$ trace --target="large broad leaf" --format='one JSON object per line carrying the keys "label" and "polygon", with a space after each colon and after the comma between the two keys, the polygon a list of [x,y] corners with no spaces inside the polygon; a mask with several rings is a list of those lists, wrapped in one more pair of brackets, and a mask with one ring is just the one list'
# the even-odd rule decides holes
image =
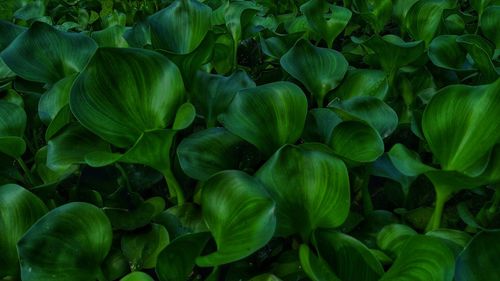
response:
{"label": "large broad leaf", "polygon": [[0,39],[0,51],[4,50],[14,39],[26,30],[26,28],[12,23],[7,21],[0,20],[0,34],[2,34],[2,36]]}
{"label": "large broad leaf", "polygon": [[314,108],[309,111],[307,116],[306,123],[303,134],[303,140],[310,142],[314,142],[329,143],[331,139],[332,132],[335,127],[343,121],[333,110],[326,108]]}
{"label": "large broad leaf", "polygon": [[193,88],[191,92],[192,96],[192,101],[196,108],[198,114],[205,117],[206,122],[209,127],[216,125],[218,115],[225,111],[236,93],[240,90],[247,88],[252,88],[256,86],[254,81],[250,78],[246,72],[239,70],[227,77],[208,73],[200,71],[196,75]]}
{"label": "large broad leaf", "polygon": [[495,66],[492,60],[494,53],[494,48],[489,41],[478,35],[472,34],[465,34],[457,37],[457,42],[466,49],[474,61],[476,66],[482,74],[482,82],[492,82],[496,80],[500,75]]}
{"label": "large broad leaf", "polygon": [[177,0],[167,7],[154,14],[148,18],[151,28],[151,39],[154,48],[164,50],[178,54],[186,54],[192,51],[201,43],[211,26],[210,19],[212,11],[210,7],[196,0]]}
{"label": "large broad leaf", "polygon": [[134,270],[145,268],[154,268],[157,262],[157,258],[160,253],[169,243],[169,236],[166,228],[158,224],[151,224],[150,227],[144,228],[132,233],[125,234],[121,239],[121,248],[124,255],[129,261],[130,267]]}
{"label": "large broad leaf", "polygon": [[496,118],[500,113],[500,78],[492,84],[478,86],[456,85],[449,86],[441,90],[434,96],[423,114],[422,125],[424,134],[434,155],[444,170],[453,170],[465,172],[473,177],[483,171],[488,162],[486,156],[491,150],[494,144],[498,143],[500,139],[498,132],[500,128],[500,119]]}
{"label": "large broad leaf", "polygon": [[301,134],[304,127],[307,111],[307,101],[305,96],[301,89],[294,84],[287,82],[275,82],[239,91],[236,95],[225,113],[221,115],[220,121],[230,132],[255,145],[266,156],[270,155],[277,149],[283,145],[297,141]]}
{"label": "large broad leaf", "polygon": [[362,69],[356,69],[348,71],[346,76],[338,88],[335,88],[334,95],[343,99],[348,99],[357,96],[372,96],[382,100],[384,100],[389,91],[389,87],[386,74],[382,70]]}
{"label": "large broad leaf", "polygon": [[353,10],[357,13],[368,23],[372,26],[373,30],[377,33],[381,32],[386,24],[390,20],[392,12],[392,0],[373,0],[369,1],[363,0],[352,0],[352,6]]}
{"label": "large broad leaf", "polygon": [[93,32],[89,35],[98,43],[99,47],[121,47],[123,48],[128,47],[128,43],[123,36],[125,31],[125,27],[121,25],[113,25],[102,30]]}
{"label": "large broad leaf", "polygon": [[440,67],[447,69],[454,70],[463,70],[471,67],[466,67],[466,57],[467,53],[466,50],[457,43],[458,35],[442,35],[437,37],[432,40],[429,46],[429,50],[428,55],[433,64]]}
{"label": "large broad leaf", "polygon": [[63,78],[79,71],[83,69],[98,46],[92,39],[82,34],[62,32],[42,22],[35,22],[29,29],[17,37],[0,55],[6,64],[18,75],[27,80],[51,84]]}
{"label": "large broad leaf", "polygon": [[328,264],[324,260],[317,256],[311,251],[307,245],[302,244],[299,250],[299,254],[301,265],[303,269],[309,278],[313,281],[327,281],[325,280],[334,281],[341,281],[330,268]]}
{"label": "large broad leaf", "polygon": [[346,8],[330,4],[326,1],[322,0],[310,0],[302,5],[300,8],[301,12],[306,16],[308,24],[312,30],[320,35],[322,39],[326,41],[328,47],[331,48],[334,40],[344,29],[347,25],[352,16],[352,12]]}
{"label": "large broad leaf", "polygon": [[318,106],[322,106],[325,95],[331,90],[337,87],[343,78],[347,70],[348,62],[340,52],[331,49],[315,47],[308,40],[300,40],[280,59],[280,63],[284,70],[303,84],[316,100]]}
{"label": "large broad leaf", "polygon": [[500,5],[493,5],[495,6],[490,6],[484,10],[484,12],[481,18],[480,24],[484,35],[491,41],[495,44],[498,50],[500,47],[500,29],[497,27],[500,26]]}
{"label": "large broad leaf", "polygon": [[178,107],[181,103],[184,96],[184,88],[179,70],[174,64],[159,54],[148,50],[136,49],[100,48],[85,69],[78,77],[73,86],[70,99],[71,110],[79,121],[92,132],[111,143],[120,147],[126,147],[134,144],[144,131],[166,128],[173,118]]}
{"label": "large broad leaf", "polygon": [[419,0],[409,10],[406,15],[405,21],[405,25],[411,36],[416,40],[423,40],[428,45],[435,36],[439,29],[442,20],[442,16],[445,9],[453,9],[456,5],[456,1],[452,0]]}
{"label": "large broad leaf", "polygon": [[453,280],[455,268],[455,259],[453,253],[441,239],[433,237],[420,235],[415,235],[408,239],[402,247],[400,253],[395,262],[387,272],[382,277],[380,281],[404,280],[421,281],[449,281]]}
{"label": "large broad leaf", "polygon": [[392,254],[396,255],[396,256],[400,254],[401,246],[403,246],[406,241],[411,237],[418,233],[410,227],[406,225],[400,224],[391,224],[386,226],[378,233],[377,238],[377,244],[379,248]]}
{"label": "large broad leaf", "polygon": [[286,145],[279,150],[257,171],[256,176],[265,186],[277,204],[277,212],[278,220],[277,235],[283,236],[298,233],[307,240],[313,230],[320,227],[325,228],[332,228],[337,227],[343,223],[348,215],[350,203],[349,180],[345,164],[339,159],[325,152],[290,145]]}
{"label": "large broad leaf", "polygon": [[202,210],[205,221],[217,244],[217,251],[197,258],[196,263],[200,266],[214,266],[232,262],[248,256],[269,242],[274,233],[276,223],[275,204],[259,181],[243,172],[232,170],[228,170],[214,175],[203,184],[201,200]]}
{"label": "large broad leaf", "polygon": [[200,233],[186,234],[172,241],[160,254],[157,262],[156,271],[160,281],[169,281],[186,280],[191,274],[195,265],[195,259],[200,256],[204,248],[210,237],[209,232],[202,232]]}
{"label": "large broad leaf", "polygon": [[97,276],[101,274],[100,265],[110,250],[112,239],[112,231],[110,222],[103,212],[98,208],[88,203],[72,202],[59,207],[49,212],[28,230],[18,243],[18,249],[21,266],[21,274],[22,280],[31,281],[47,280],[58,281],[65,281],[69,279],[79,281],[95,280]]}
{"label": "large broad leaf", "polygon": [[378,280],[384,272],[381,264],[373,254],[364,244],[352,237],[335,231],[316,231],[314,235],[316,246],[321,257],[327,261],[336,274],[342,280],[356,280],[363,281]]}
{"label": "large broad leaf", "polygon": [[499,258],[498,253],[500,250],[500,230],[494,231],[484,231],[476,235],[470,242],[459,256],[457,259],[455,274],[457,281],[469,281],[492,280],[500,279],[500,272],[498,269],[498,260]]}
{"label": "large broad leaf", "polygon": [[205,130],[195,133],[183,139],[179,145],[177,151],[180,164],[184,172],[191,177],[200,180],[207,180],[211,175],[224,170],[239,169],[242,155],[241,154],[246,142],[229,132],[223,128],[219,127]]}
{"label": "large broad leaf", "polygon": [[0,251],[2,254],[0,257],[0,277],[9,276],[17,276],[19,272],[19,261],[16,246],[17,242],[28,229],[41,217],[47,212],[47,208],[41,200],[33,194],[20,186],[14,184],[0,185],[0,229],[2,229],[2,235],[0,235]]}
{"label": "large broad leaf", "polygon": [[15,158],[20,157],[24,152],[26,148],[26,144],[22,137],[23,137],[26,126],[27,118],[25,111],[19,105],[1,100],[0,101],[0,153],[3,153]]}
{"label": "large broad leaf", "polygon": [[73,74],[56,82],[52,87],[43,94],[40,98],[38,106],[38,113],[41,120],[46,124],[50,124],[51,121],[55,119],[58,113],[69,103],[69,99],[72,85],[75,80],[77,75]]}

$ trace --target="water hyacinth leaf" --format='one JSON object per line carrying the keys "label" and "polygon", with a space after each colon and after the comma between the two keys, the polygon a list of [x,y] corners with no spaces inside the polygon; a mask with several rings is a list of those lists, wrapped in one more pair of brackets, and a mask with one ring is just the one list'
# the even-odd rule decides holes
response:
{"label": "water hyacinth leaf", "polygon": [[345,164],[339,159],[328,153],[315,149],[308,149],[291,145],[286,145],[277,151],[257,172],[255,176],[263,183],[277,204],[277,217],[278,222],[276,236],[287,236],[291,234],[299,233],[303,239],[307,239],[315,228],[332,228],[337,227],[343,223],[347,217],[350,205],[349,180]]}
{"label": "water hyacinth leaf", "polygon": [[246,142],[223,128],[217,127],[197,132],[183,139],[179,145],[177,151],[180,164],[184,172],[189,176],[198,180],[206,180],[212,175],[223,170],[238,169],[241,159],[241,151]]}
{"label": "water hyacinth leaf", "polygon": [[466,34],[458,37],[457,42],[466,49],[474,61],[476,66],[484,77],[484,82],[492,82],[496,80],[500,75],[497,71],[494,64],[493,65],[492,59],[494,52],[494,47],[485,39],[477,35],[471,34]]}
{"label": "water hyacinth leaf", "polygon": [[236,49],[242,38],[242,34],[245,28],[250,21],[253,17],[260,9],[258,5],[252,1],[235,1],[233,2],[226,2],[224,9],[224,18],[227,29],[229,30],[232,36],[234,45],[234,54],[236,54]]}
{"label": "water hyacinth leaf", "polygon": [[432,40],[429,46],[429,51],[428,55],[433,64],[443,68],[457,71],[467,69],[466,65],[466,57],[467,53],[466,50],[457,43],[458,35],[442,35],[437,37]]}
{"label": "water hyacinth leaf", "polygon": [[497,254],[500,248],[500,231],[497,230],[493,231],[483,231],[476,235],[465,248],[462,253],[458,256],[457,261],[455,275],[457,281],[465,281],[494,280],[500,278],[500,273],[498,269],[498,256]]}
{"label": "water hyacinth leaf", "polygon": [[[188,54],[197,48],[204,38],[211,26],[210,21],[212,11],[210,7],[196,0],[176,0],[166,8],[159,11],[148,18],[151,29],[151,37],[153,48],[165,50],[177,54]],[[182,29],[184,32],[177,32]]]}
{"label": "water hyacinth leaf", "polygon": [[241,70],[237,70],[229,76],[224,76],[206,73],[201,71],[197,72],[194,82],[193,88],[191,92],[192,96],[192,101],[196,108],[199,115],[204,116],[208,127],[216,126],[217,116],[225,111],[236,93],[240,90],[247,88],[252,88],[256,86],[254,81],[250,78],[246,72]]}
{"label": "water hyacinth leaf", "polygon": [[473,7],[476,12],[480,15],[482,15],[485,9],[486,8],[491,5],[498,5],[500,4],[498,0],[471,0],[470,3],[471,7]]}
{"label": "water hyacinth leaf", "polygon": [[455,85],[445,87],[436,94],[426,108],[423,115],[422,122],[423,131],[430,148],[444,170],[454,170],[476,175],[484,170],[487,160],[485,156],[499,140],[498,130],[500,123],[497,117],[500,113],[500,97],[498,93],[500,89],[500,79],[493,83],[479,86]]}
{"label": "water hyacinth leaf", "polygon": [[97,135],[116,146],[121,147],[126,147],[134,144],[144,131],[166,128],[173,118],[184,97],[184,88],[180,72],[174,64],[164,57],[152,51],[140,49],[99,48],[84,71],[80,73],[73,86],[70,98],[70,106],[74,115],[84,126]]}
{"label": "water hyacinth leaf", "polygon": [[22,137],[26,127],[27,117],[25,111],[18,105],[6,101],[0,100],[0,152],[15,158],[20,157],[26,151],[26,144]]}
{"label": "water hyacinth leaf", "polygon": [[298,41],[303,34],[302,33],[282,34],[275,33],[275,34],[267,38],[263,38],[261,37],[260,41],[262,52],[266,55],[270,57],[278,60]]}
{"label": "water hyacinth leaf", "polygon": [[470,241],[473,238],[467,232],[454,229],[450,229],[440,228],[427,232],[426,235],[443,239],[447,243],[449,247],[453,252],[455,256],[458,256]]}
{"label": "water hyacinth leaf", "polygon": [[50,169],[57,170],[68,169],[71,165],[78,164],[85,164],[85,156],[89,153],[99,151],[111,153],[110,145],[83,127],[79,124],[75,122],[70,124],[48,142],[47,149],[47,165]]}
{"label": "water hyacinth leaf", "polygon": [[203,183],[201,201],[203,217],[217,244],[217,251],[196,259],[196,264],[200,266],[215,266],[232,262],[248,256],[269,242],[274,233],[276,224],[275,204],[258,180],[241,171],[227,170],[216,174]]}
{"label": "water hyacinth leaf", "polygon": [[426,165],[421,162],[419,155],[415,152],[407,148],[402,144],[399,143],[394,145],[388,153],[389,158],[394,165],[400,172],[407,176],[417,176],[423,174],[427,172],[437,170],[432,167]]}
{"label": "water hyacinth leaf", "polygon": [[18,249],[21,266],[21,278],[26,281],[45,280],[64,281],[70,276],[72,280],[81,281],[95,280],[100,273],[100,265],[110,250],[112,239],[111,225],[108,219],[100,209],[88,203],[72,202],[52,210],[34,224],[24,235],[18,243]]}
{"label": "water hyacinth leaf", "polygon": [[316,231],[314,235],[315,242],[320,256],[327,262],[341,280],[358,280],[362,281],[379,280],[380,276],[384,273],[383,267],[377,259],[363,243],[348,235],[339,232],[323,230],[325,231]]}
{"label": "water hyacinth leaf", "polygon": [[152,45],[151,40],[151,33],[150,26],[147,21],[143,21],[136,23],[132,28],[127,28],[123,34],[123,36],[127,42],[130,47],[143,48],[148,45]]}
{"label": "water hyacinth leaf", "polygon": [[332,5],[325,1],[321,0],[311,0],[300,6],[300,11],[304,14],[311,29],[320,35],[322,39],[326,41],[328,47],[331,48],[334,40],[345,28],[352,16],[352,12],[348,9],[340,6]]}
{"label": "water hyacinth leaf", "polygon": [[143,272],[137,271],[130,273],[124,277],[119,280],[121,281],[154,281],[154,279],[149,275]]}
{"label": "water hyacinth leaf", "polygon": [[382,277],[380,281],[402,280],[429,281],[449,281],[453,280],[455,268],[455,258],[452,251],[448,247],[441,239],[433,237],[421,235],[415,235],[407,239],[402,247],[399,255],[391,267]]}
{"label": "water hyacinth leaf", "polygon": [[117,47],[124,48],[128,47],[128,43],[124,37],[125,27],[121,25],[114,25],[101,30],[90,33],[91,38],[101,47]]}
{"label": "water hyacinth leaf", "polygon": [[413,236],[418,234],[417,232],[409,226],[401,224],[391,224],[386,226],[378,233],[377,238],[377,244],[379,248],[392,254],[393,254],[397,257],[400,253],[401,248],[408,239]]}
{"label": "water hyacinth leaf", "polygon": [[189,102],[182,104],[177,110],[177,111],[172,127],[173,130],[182,130],[190,126],[193,122],[196,116],[196,110],[194,106],[190,103]]}
{"label": "water hyacinth leaf", "polygon": [[304,40],[300,40],[280,59],[280,63],[284,70],[288,72],[293,77],[301,82],[313,96],[318,106],[322,107],[324,98],[327,93],[338,86],[347,71],[348,62],[340,52],[331,49],[315,47],[308,41]]}
{"label": "water hyacinth leaf", "polygon": [[342,99],[349,99],[356,96],[372,96],[382,100],[384,100],[389,91],[389,87],[386,74],[383,71],[370,69],[356,69],[354,70],[349,70],[343,81],[334,91],[334,97],[339,97]]}
{"label": "water hyacinth leaf", "polygon": [[456,1],[452,0],[422,0],[416,2],[409,10],[406,15],[405,22],[405,26],[412,37],[416,40],[423,40],[426,44],[428,46],[438,31],[442,20],[442,16],[445,9],[452,9],[456,7]]}
{"label": "water hyacinth leaf", "polygon": [[66,104],[66,106],[62,107],[59,111],[55,116],[53,120],[49,124],[45,133],[45,139],[47,142],[57,133],[63,128],[71,122],[72,115],[70,109],[69,104]]}
{"label": "water hyacinth leaf", "polygon": [[121,237],[121,248],[124,255],[129,261],[130,267],[136,270],[146,268],[154,268],[156,265],[158,256],[163,249],[169,244],[169,236],[166,228],[158,224],[152,224],[146,229],[142,229],[132,233],[127,233]]}
{"label": "water hyacinth leaf", "polygon": [[370,1],[360,0],[352,0],[352,6],[353,10],[357,13],[367,22],[371,25],[376,34],[383,30],[384,27],[390,19],[392,14],[392,0],[374,0]]}
{"label": "water hyacinth leaf", "polygon": [[169,281],[186,280],[192,273],[195,263],[195,259],[200,256],[204,248],[210,237],[210,232],[201,232],[199,233],[187,234],[179,237],[171,242],[160,254],[157,261],[156,272],[160,280],[161,281]]}
{"label": "water hyacinth leaf", "polygon": [[327,263],[322,259],[314,254],[309,248],[306,244],[302,244],[299,249],[300,262],[303,269],[309,278],[314,281],[321,281],[325,280],[336,281],[342,280],[336,276],[334,272],[332,272]]}
{"label": "water hyacinth leaf", "polygon": [[500,31],[497,26],[500,26],[500,5],[494,5],[488,7],[485,9],[480,21],[481,29],[483,33],[490,41],[494,43],[498,50],[500,47]]}
{"label": "water hyacinth leaf", "polygon": [[203,232],[207,231],[207,229],[201,213],[201,209],[198,205],[191,203],[187,203],[182,205],[178,205],[171,207],[159,214],[154,218],[154,222],[163,225],[167,230],[171,239],[172,240],[189,233],[196,233]]}
{"label": "water hyacinth leaf", "polygon": [[12,23],[7,21],[0,20],[0,34],[2,34],[2,37],[0,37],[0,51],[4,50],[14,39],[26,30],[26,28]]}
{"label": "water hyacinth leaf", "polygon": [[84,68],[90,58],[96,50],[97,45],[93,40],[83,34],[63,32],[58,30],[45,23],[35,21],[29,29],[17,37],[0,55],[0,56],[13,72],[26,80],[45,83],[52,84],[65,77],[80,71]]}
{"label": "water hyacinth leaf", "polygon": [[238,136],[257,147],[264,155],[268,156],[284,144],[293,143],[299,139],[304,127],[307,111],[307,100],[304,94],[300,88],[294,84],[287,82],[275,82],[266,84],[253,88],[244,89],[238,92],[228,107],[226,112],[220,115],[220,121],[230,132]]}
{"label": "water hyacinth leaf", "polygon": [[0,251],[3,253],[0,257],[0,277],[9,276],[17,276],[19,272],[19,260],[16,246],[18,241],[29,228],[41,217],[48,211],[44,203],[35,195],[22,187],[15,184],[0,185],[0,228],[3,232],[0,238]]}
{"label": "water hyacinth leaf", "polygon": [[142,202],[135,208],[123,209],[125,208],[115,208],[109,207],[104,210],[106,215],[112,223],[113,229],[124,230],[134,230],[148,225],[155,216],[162,212],[165,207],[165,200],[160,197],[152,197]]}
{"label": "water hyacinth leaf", "polygon": [[68,104],[72,85],[78,75],[74,74],[62,79],[51,86],[51,88],[44,93],[40,98],[38,106],[38,113],[40,118],[45,124],[49,124],[56,117],[60,110]]}
{"label": "water hyacinth leaf", "polygon": [[329,145],[337,155],[349,160],[362,163],[374,161],[384,153],[384,144],[382,139],[378,132],[371,126],[362,122],[354,121],[344,121],[335,127],[330,140]]}
{"label": "water hyacinth leaf", "polygon": [[396,128],[398,124],[398,117],[395,111],[391,107],[381,100],[370,96],[359,96],[341,101],[332,103],[328,106],[333,109],[343,120],[348,120],[363,121],[367,123],[377,130],[381,137],[384,138],[388,137]]}
{"label": "water hyacinth leaf", "polygon": [[335,127],[343,121],[334,111],[326,108],[314,108],[309,111],[307,116],[306,123],[304,129],[303,136],[304,140],[311,142],[315,142],[328,143],[331,139],[331,135]]}
{"label": "water hyacinth leaf", "polygon": [[393,0],[393,11],[392,13],[395,20],[401,27],[402,29],[404,26],[403,24],[404,22],[407,14],[409,10],[418,0]]}
{"label": "water hyacinth leaf", "polygon": [[254,277],[248,281],[283,281],[274,275],[272,274],[263,274],[255,277]]}

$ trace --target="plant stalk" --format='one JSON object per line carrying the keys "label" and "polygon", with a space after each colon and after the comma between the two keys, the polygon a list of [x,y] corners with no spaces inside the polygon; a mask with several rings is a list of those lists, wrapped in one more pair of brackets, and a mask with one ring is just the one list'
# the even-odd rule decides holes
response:
{"label": "plant stalk", "polygon": [[426,228],[426,232],[434,230],[440,228],[442,216],[444,208],[445,203],[447,202],[451,195],[451,192],[450,192],[446,190],[440,190],[440,188],[436,188],[436,199],[434,211],[430,219]]}
{"label": "plant stalk", "polygon": [[163,171],[163,173],[164,177],[167,183],[167,185],[169,190],[170,196],[175,196],[177,201],[178,206],[179,205],[183,205],[185,203],[185,199],[183,191],[180,185],[176,179],[171,169],[172,168],[168,168]]}
{"label": "plant stalk", "polygon": [[24,161],[21,157],[20,157],[16,159],[16,160],[20,166],[24,173],[28,182],[31,186],[33,186],[35,185],[35,181],[30,169],[28,167]]}

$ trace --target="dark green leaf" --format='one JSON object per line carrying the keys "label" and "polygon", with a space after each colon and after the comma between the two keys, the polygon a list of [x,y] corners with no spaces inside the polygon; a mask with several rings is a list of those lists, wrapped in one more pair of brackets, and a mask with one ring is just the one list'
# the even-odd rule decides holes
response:
{"label": "dark green leaf", "polygon": [[498,252],[500,248],[500,231],[496,230],[497,231],[484,231],[476,235],[470,242],[459,256],[457,260],[455,275],[457,281],[468,281],[491,280],[495,280],[500,278],[500,272],[498,269]]}

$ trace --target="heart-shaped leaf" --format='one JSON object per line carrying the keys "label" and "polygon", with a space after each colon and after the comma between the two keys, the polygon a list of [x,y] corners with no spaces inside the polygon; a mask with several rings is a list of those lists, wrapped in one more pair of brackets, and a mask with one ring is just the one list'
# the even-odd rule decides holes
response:
{"label": "heart-shaped leaf", "polygon": [[98,208],[88,203],[72,202],[52,210],[34,224],[24,235],[18,243],[18,249],[21,266],[21,280],[31,281],[40,280],[66,281],[70,278],[77,281],[95,280],[101,274],[100,265],[110,250],[112,239],[111,224],[103,212]]}
{"label": "heart-shaped leaf", "polygon": [[346,76],[338,88],[334,89],[334,96],[343,99],[349,99],[356,96],[372,96],[382,100],[384,100],[389,91],[389,87],[386,74],[382,71],[369,69],[356,69],[354,70],[349,70]]}
{"label": "heart-shaped leaf", "polygon": [[458,257],[455,271],[456,281],[462,281],[496,280],[500,278],[500,273],[498,269],[498,256],[497,254],[500,248],[500,231],[496,230],[497,231],[484,231],[476,235],[470,242]]}
{"label": "heart-shaped leaf", "polygon": [[275,204],[258,180],[241,171],[227,170],[216,174],[203,183],[201,201],[203,217],[217,244],[217,251],[197,258],[196,263],[200,266],[214,266],[235,261],[248,256],[269,242],[274,233],[276,223]]}
{"label": "heart-shaped leaf", "polygon": [[26,31],[17,37],[0,55],[0,56],[13,72],[27,80],[45,83],[52,84],[65,77],[80,71],[84,68],[90,58],[96,50],[97,44],[90,38],[82,34],[62,32],[47,24],[37,21]]}
{"label": "heart-shaped leaf", "polygon": [[20,186],[14,184],[0,185],[0,229],[2,229],[2,234],[0,237],[0,250],[2,254],[0,257],[0,277],[9,276],[17,276],[19,273],[19,261],[16,246],[18,241],[29,228],[41,217],[48,211],[46,206],[40,199],[30,192]]}
{"label": "heart-shaped leaf", "polygon": [[210,7],[196,0],[176,0],[166,8],[150,16],[148,20],[151,27],[151,36],[152,44],[154,48],[168,51],[177,54],[187,54],[193,51],[203,40],[211,26],[210,21],[212,11]]}
{"label": "heart-shaped leaf", "polygon": [[315,47],[308,40],[300,40],[280,59],[280,63],[284,70],[288,72],[293,77],[301,82],[313,96],[318,106],[322,106],[325,95],[331,90],[337,87],[343,78],[347,70],[348,62],[340,52],[331,49]]}
{"label": "heart-shaped leaf", "polygon": [[349,181],[346,166],[340,159],[320,150],[314,150],[291,145],[286,145],[280,149],[257,171],[256,176],[263,183],[277,204],[277,235],[285,236],[299,232],[303,238],[307,240],[313,230],[320,227],[325,228],[332,228],[337,227],[343,223],[348,215],[350,203]]}
{"label": "heart-shaped leaf", "polygon": [[301,89],[294,84],[287,82],[275,82],[239,91],[235,96],[225,113],[220,116],[221,123],[232,133],[254,145],[266,156],[270,155],[277,149],[283,145],[297,141],[301,134],[304,127],[307,111],[307,101],[305,96]]}

